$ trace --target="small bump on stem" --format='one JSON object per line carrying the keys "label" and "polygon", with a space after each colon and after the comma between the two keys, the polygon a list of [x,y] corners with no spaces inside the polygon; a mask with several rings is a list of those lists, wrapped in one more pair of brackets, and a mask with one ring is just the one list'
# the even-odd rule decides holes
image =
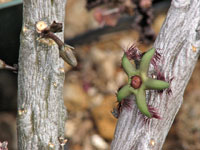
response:
{"label": "small bump on stem", "polygon": [[37,33],[42,33],[44,30],[45,29],[48,27],[47,23],[43,21],[38,21],[36,24],[36,29]]}
{"label": "small bump on stem", "polygon": [[52,150],[56,147],[55,146],[52,142],[49,142],[48,145],[49,149]]}
{"label": "small bump on stem", "polygon": [[63,146],[67,143],[68,139],[62,138],[64,137],[59,137],[58,139],[61,147],[65,147]]}

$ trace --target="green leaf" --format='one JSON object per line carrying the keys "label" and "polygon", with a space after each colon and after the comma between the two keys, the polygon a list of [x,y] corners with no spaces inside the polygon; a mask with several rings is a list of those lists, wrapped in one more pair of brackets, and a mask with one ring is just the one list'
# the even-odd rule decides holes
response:
{"label": "green leaf", "polygon": [[144,82],[146,89],[151,89],[160,90],[165,89],[169,87],[169,83],[166,82],[161,80],[157,80],[149,78],[148,79],[145,83]]}
{"label": "green leaf", "polygon": [[138,107],[141,112],[141,113],[150,118],[152,117],[152,116],[148,109],[146,102],[146,98],[145,89],[144,91],[141,87],[136,95],[136,103]]}
{"label": "green leaf", "polygon": [[141,60],[140,67],[140,71],[146,74],[147,74],[149,67],[149,66],[151,59],[153,56],[155,52],[155,49],[153,48],[149,50],[143,55],[143,56]]}

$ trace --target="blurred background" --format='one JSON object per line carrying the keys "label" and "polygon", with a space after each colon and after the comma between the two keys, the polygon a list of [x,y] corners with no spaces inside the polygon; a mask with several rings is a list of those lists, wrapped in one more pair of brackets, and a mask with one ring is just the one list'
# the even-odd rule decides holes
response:
{"label": "blurred background", "polygon": [[[68,141],[67,145],[70,150],[109,150],[110,144],[113,137],[117,119],[111,114],[112,108],[117,105],[115,94],[118,88],[126,82],[126,76],[121,68],[121,58],[124,50],[128,48],[135,42],[140,50],[144,52],[150,48],[159,32],[171,2],[170,0],[67,0],[64,36],[65,42],[75,47],[75,51],[78,61],[78,67],[72,68],[67,64],[65,64],[65,70],[66,74],[64,88],[64,102],[67,108],[68,113],[68,117],[65,134]],[[200,111],[199,107],[200,97],[200,61],[198,61],[189,83],[185,91],[183,104],[171,128],[164,145],[163,150],[200,150]],[[21,0],[0,0],[0,59],[12,66],[18,63],[19,43],[19,38],[22,21],[22,4]],[[0,69],[0,142],[7,141],[9,150],[17,150],[16,141],[16,123],[17,101],[17,74],[9,70]]]}

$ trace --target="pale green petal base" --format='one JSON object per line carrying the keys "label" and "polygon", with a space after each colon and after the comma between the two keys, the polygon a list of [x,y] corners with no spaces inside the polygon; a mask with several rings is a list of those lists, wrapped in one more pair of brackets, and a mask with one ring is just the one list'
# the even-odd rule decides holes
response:
{"label": "pale green petal base", "polygon": [[128,96],[132,94],[131,90],[130,89],[130,85],[126,85],[120,89],[117,94],[117,98],[118,102],[119,102],[124,99]]}
{"label": "pale green petal base", "polygon": [[153,48],[151,49],[145,53],[141,60],[140,67],[139,71],[140,70],[142,72],[146,73],[147,74],[149,67],[150,62],[155,52],[155,49]]}
{"label": "pale green petal base", "polygon": [[149,78],[144,84],[145,84],[146,88],[146,89],[161,90],[165,89],[169,87],[169,83],[166,82],[161,80],[157,80]]}
{"label": "pale green petal base", "polygon": [[146,103],[146,97],[145,90],[141,89],[137,92],[139,93],[136,95],[136,103],[138,107],[141,112],[141,113],[150,118],[152,117],[152,116],[149,111]]}
{"label": "pale green petal base", "polygon": [[122,66],[124,70],[127,74],[129,76],[133,76],[135,74],[136,68],[135,64],[132,64],[127,57],[125,53],[124,56],[122,58]]}

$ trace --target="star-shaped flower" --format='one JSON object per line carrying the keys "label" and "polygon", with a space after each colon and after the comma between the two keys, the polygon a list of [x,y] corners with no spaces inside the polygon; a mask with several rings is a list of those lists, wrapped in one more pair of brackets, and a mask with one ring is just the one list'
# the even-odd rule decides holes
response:
{"label": "star-shaped flower", "polygon": [[154,116],[153,115],[149,109],[147,104],[146,101],[146,94],[145,90],[161,90],[165,89],[169,87],[169,83],[165,82],[165,81],[153,79],[148,77],[148,73],[150,62],[155,52],[155,50],[156,49],[152,48],[143,55],[139,65],[138,68],[136,67],[135,62],[131,62],[128,58],[126,54],[126,52],[124,55],[122,59],[122,66],[128,77],[128,83],[121,88],[119,90],[117,93],[117,98],[118,102],[120,102],[127,97],[132,94],[134,94],[136,98],[136,103],[138,107],[142,114],[143,114],[149,118],[151,118]]}

